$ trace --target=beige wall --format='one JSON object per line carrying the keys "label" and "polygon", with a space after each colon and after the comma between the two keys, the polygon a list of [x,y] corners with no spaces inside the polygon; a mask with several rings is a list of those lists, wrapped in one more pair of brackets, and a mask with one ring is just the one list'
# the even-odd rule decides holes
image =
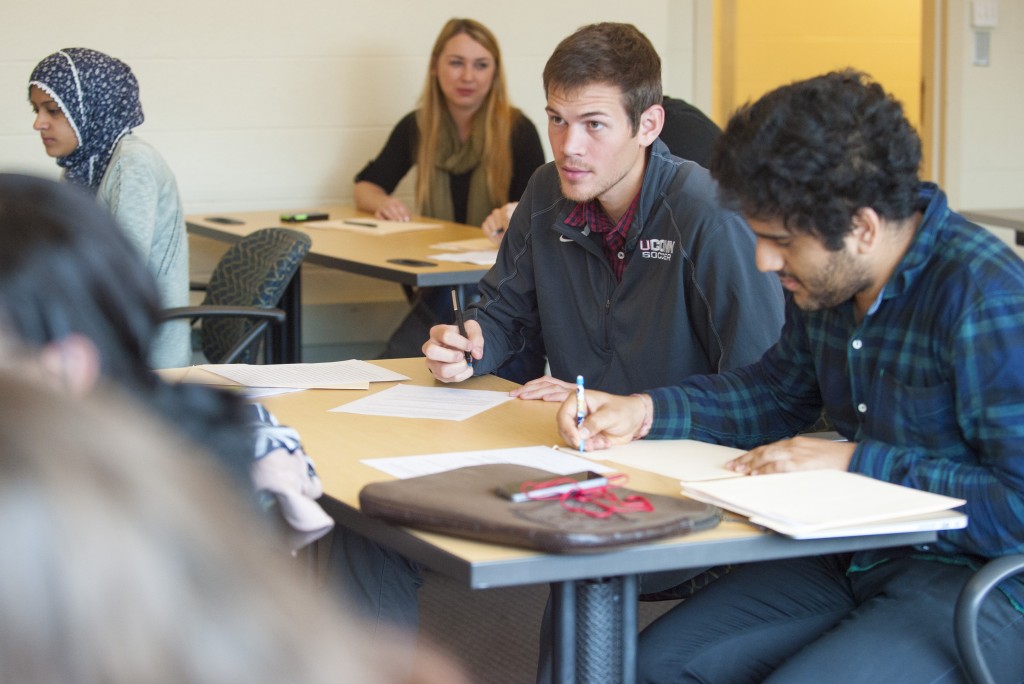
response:
{"label": "beige wall", "polygon": [[246,208],[301,208],[321,202],[350,199],[352,176],[379,150],[393,124],[416,105],[431,45],[443,22],[452,16],[472,16],[495,30],[503,49],[513,102],[522,108],[544,134],[543,96],[540,77],[543,64],[558,41],[582,24],[606,19],[638,24],[665,57],[666,90],[690,99],[694,88],[693,0],[597,0],[584,4],[529,0],[513,3],[473,3],[448,0],[306,0],[223,3],[189,0],[161,4],[123,0],[53,0],[44,9],[31,3],[5,2],[0,32],[0,168],[58,175],[34,133],[25,89],[29,72],[40,58],[61,47],[88,46],[127,60],[139,77],[147,120],[137,131],[159,148],[176,172],[188,212]]}
{"label": "beige wall", "polygon": [[921,0],[824,0],[816,3],[803,0],[722,0],[718,3],[723,37],[718,47],[720,84],[729,83],[729,87],[720,87],[714,103],[713,114],[722,123],[736,107],[786,83],[841,68],[852,67],[870,74],[902,102],[909,118],[916,125],[919,119],[921,52]]}
{"label": "beige wall", "polygon": [[[53,0],[42,14],[32,3],[5,3],[0,30],[0,163],[0,169],[58,175],[33,132],[25,92],[27,76],[38,59],[61,46],[86,45],[123,57],[138,71],[148,120],[138,131],[161,149],[179,176],[187,211],[200,212],[236,208],[301,207],[350,197],[352,175],[378,150],[392,124],[415,105],[430,45],[444,19],[469,14],[492,26],[502,42],[513,99],[543,131],[543,101],[539,76],[545,60],[556,42],[582,23],[601,20],[631,21],[647,33],[664,57],[666,89],[709,110],[715,87],[711,74],[711,21],[713,0],[596,0],[585,5],[524,0],[518,3],[420,2],[416,0],[299,0],[226,5],[190,0],[169,5],[123,0]],[[1024,202],[1024,33],[1024,1],[999,0],[999,25],[992,33],[991,67],[971,66],[970,0],[924,0],[939,5],[939,31],[945,38],[945,87],[942,114],[942,179],[955,205],[969,208],[1019,206]],[[815,5],[845,5],[846,0],[825,0]]]}

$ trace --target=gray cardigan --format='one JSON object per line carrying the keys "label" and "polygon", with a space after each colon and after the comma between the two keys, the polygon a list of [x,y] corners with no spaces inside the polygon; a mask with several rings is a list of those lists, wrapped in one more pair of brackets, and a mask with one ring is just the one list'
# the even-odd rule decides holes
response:
{"label": "gray cardigan", "polygon": [[[156,280],[163,308],[186,306],[189,301],[189,252],[183,212],[174,176],[167,164],[153,147],[136,136],[128,133],[118,142],[98,190],[97,197],[101,204],[109,209],[149,267]],[[181,320],[163,324],[158,331],[150,352],[150,363],[155,368],[185,366],[191,363],[190,335],[188,321]]]}

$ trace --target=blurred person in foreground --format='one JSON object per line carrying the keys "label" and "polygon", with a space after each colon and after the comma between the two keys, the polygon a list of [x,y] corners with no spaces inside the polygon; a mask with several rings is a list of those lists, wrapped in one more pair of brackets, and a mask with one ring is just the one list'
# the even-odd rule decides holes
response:
{"label": "blurred person in foreground", "polygon": [[94,389],[89,403],[25,377],[37,362],[0,337],[0,507],[0,682],[36,683],[133,684],[140,682],[202,682],[212,684],[299,682],[309,684],[340,682],[434,684],[465,681],[457,668],[432,652],[421,652],[411,675],[397,669],[385,634],[370,642],[363,627],[341,615],[334,604],[314,594],[311,586],[263,535],[246,501],[192,444],[110,387]]}

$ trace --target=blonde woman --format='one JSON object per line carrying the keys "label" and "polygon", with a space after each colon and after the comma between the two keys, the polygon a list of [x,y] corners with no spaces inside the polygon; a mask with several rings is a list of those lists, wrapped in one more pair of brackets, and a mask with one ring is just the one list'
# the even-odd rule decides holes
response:
{"label": "blonde woman", "polygon": [[491,30],[471,19],[451,19],[444,25],[434,44],[419,108],[402,119],[393,130],[380,155],[356,175],[354,195],[357,207],[386,220],[409,220],[412,211],[390,194],[414,164],[418,170],[415,192],[417,214],[479,226],[493,209],[519,199],[531,175],[545,160],[535,125],[509,102],[499,46]]}
{"label": "blonde woman", "polygon": [[[501,243],[501,227],[486,221],[492,211],[515,206],[533,173],[545,160],[535,125],[509,102],[499,46],[491,31],[475,20],[455,18],[447,22],[436,39],[418,109],[404,117],[393,130],[381,153],[356,175],[354,193],[356,207],[385,220],[408,221],[413,213],[460,223],[480,226],[495,245]],[[413,307],[388,342],[382,358],[418,356],[433,324],[451,322],[452,306],[449,292],[442,288],[421,288],[413,301]],[[537,337],[524,342],[525,351],[498,374],[522,383],[543,374],[544,352]],[[414,211],[390,194],[415,164],[417,168]],[[474,287],[463,299],[475,299]]]}

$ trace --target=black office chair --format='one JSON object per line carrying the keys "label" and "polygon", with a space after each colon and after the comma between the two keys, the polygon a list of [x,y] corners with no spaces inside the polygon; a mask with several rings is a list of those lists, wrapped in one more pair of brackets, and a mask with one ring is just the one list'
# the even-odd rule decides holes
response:
{"label": "black office chair", "polygon": [[276,307],[309,250],[311,243],[309,236],[297,231],[281,228],[265,228],[249,234],[231,246],[219,261],[205,287],[193,285],[193,289],[206,289],[202,305],[168,309],[163,312],[163,321],[185,318],[198,323],[198,347],[210,363],[252,363],[261,357],[268,362],[279,362],[280,334],[287,314]]}
{"label": "black office chair", "polygon": [[977,620],[981,606],[987,595],[1003,581],[1024,571],[1024,554],[1017,554],[994,559],[990,561],[974,574],[961,591],[956,605],[954,617],[955,637],[959,654],[964,670],[972,684],[996,684],[981,654],[977,632]]}

